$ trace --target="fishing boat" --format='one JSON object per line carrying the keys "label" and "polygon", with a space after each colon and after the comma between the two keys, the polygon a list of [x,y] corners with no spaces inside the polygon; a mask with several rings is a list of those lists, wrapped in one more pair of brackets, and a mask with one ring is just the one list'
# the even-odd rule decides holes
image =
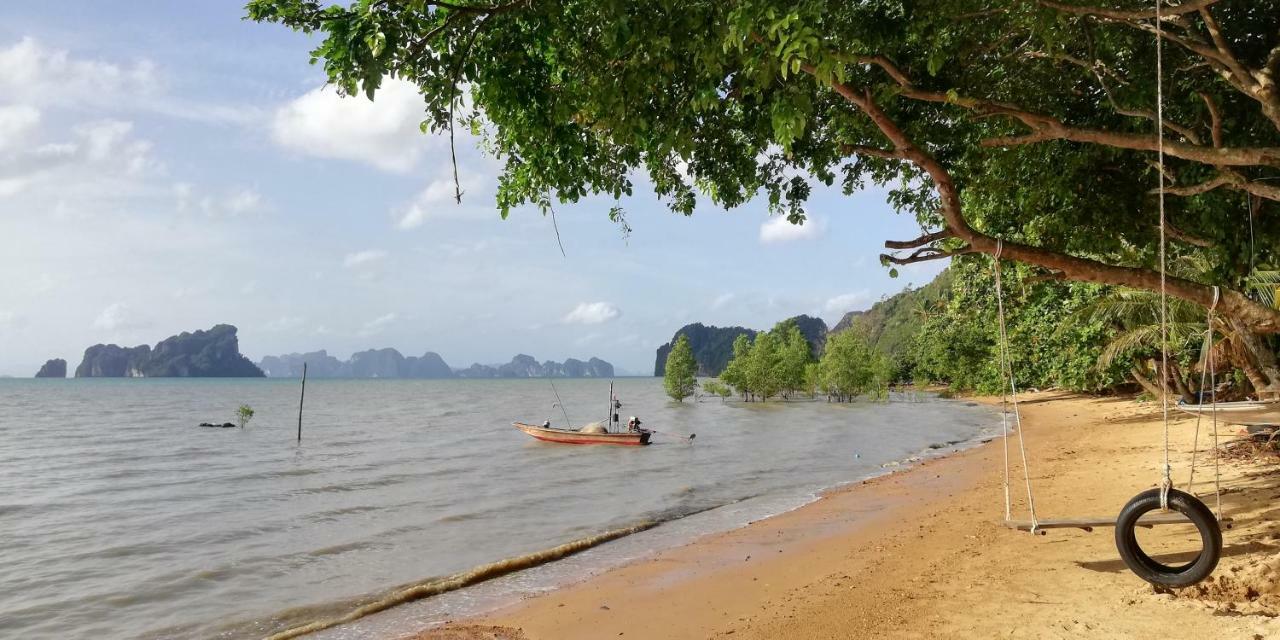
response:
{"label": "fishing boat", "polygon": [[1272,401],[1249,401],[1223,402],[1215,404],[1191,404],[1181,400],[1177,405],[1178,409],[1187,413],[1208,416],[1216,416],[1219,421],[1237,425],[1254,426],[1275,425],[1280,424],[1280,402]]}
{"label": "fishing boat", "polygon": [[[514,421],[513,426],[536,439],[548,442],[571,444],[631,445],[637,446],[650,444],[651,431],[641,430],[634,432],[626,432],[592,431],[553,428],[542,426],[531,425]],[[592,423],[583,429],[588,429],[600,423]]]}
{"label": "fishing boat", "polygon": [[541,425],[535,425],[519,422],[513,422],[514,427],[538,440],[566,444],[605,445],[626,445],[635,446],[648,445],[653,432],[639,427],[639,420],[633,417],[625,429],[621,428],[617,411],[622,406],[614,394],[612,381],[609,387],[609,406],[606,421],[589,423],[579,428],[573,428],[552,381],[552,389],[556,396],[557,402],[552,406],[561,408],[564,415],[567,428],[552,428],[549,420]]}

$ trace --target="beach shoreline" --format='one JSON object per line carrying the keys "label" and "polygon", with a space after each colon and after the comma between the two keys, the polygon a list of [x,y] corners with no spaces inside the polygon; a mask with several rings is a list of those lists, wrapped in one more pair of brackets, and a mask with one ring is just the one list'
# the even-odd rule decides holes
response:
{"label": "beach shoreline", "polygon": [[[410,636],[419,640],[508,639],[778,637],[845,638],[890,634],[903,637],[1059,637],[1086,634],[1107,637],[1269,637],[1279,633],[1280,590],[1273,579],[1280,566],[1280,542],[1267,514],[1269,498],[1280,481],[1266,463],[1234,461],[1223,466],[1224,506],[1237,525],[1225,534],[1224,557],[1212,582],[1173,594],[1158,593],[1127,571],[1116,552],[1111,531],[1055,531],[1046,536],[1032,536],[1003,527],[1002,447],[999,437],[988,444],[918,462],[898,471],[831,490],[808,505],[639,560],[473,619],[456,621]],[[1095,398],[1043,393],[1026,396],[1023,406],[1031,478],[1041,518],[1116,513],[1127,499],[1158,480],[1159,407],[1125,398]],[[1194,420],[1180,415],[1173,419],[1174,471],[1185,478]],[[1185,544],[1173,527],[1164,527],[1151,544]],[[1022,483],[1011,481],[1015,519],[1027,503]],[[1236,430],[1223,424],[1218,432],[1227,438]],[[1201,425],[1202,457],[1209,427]]]}

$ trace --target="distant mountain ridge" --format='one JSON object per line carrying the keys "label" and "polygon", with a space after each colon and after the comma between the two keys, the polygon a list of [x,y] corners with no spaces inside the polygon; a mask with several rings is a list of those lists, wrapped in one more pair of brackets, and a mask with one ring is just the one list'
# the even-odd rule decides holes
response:
{"label": "distant mountain ridge", "polygon": [[304,362],[309,377],[332,378],[391,378],[414,379],[563,377],[568,378],[606,378],[614,376],[614,366],[594,356],[585,362],[571,357],[562,363],[549,360],[541,363],[531,356],[519,354],[508,363],[499,365],[473,364],[465,369],[453,369],[436,353],[428,351],[421,357],[406,357],[392,347],[358,352],[344,363],[323,350],[301,354],[297,353],[264,357],[258,364],[268,377],[301,377]]}
{"label": "distant mountain ridge", "polygon": [[209,329],[183,333],[162,340],[153,348],[145,344],[129,348],[111,344],[97,344],[86,349],[81,364],[75,369],[75,377],[263,377],[263,372],[239,352],[236,326],[220,324]]}

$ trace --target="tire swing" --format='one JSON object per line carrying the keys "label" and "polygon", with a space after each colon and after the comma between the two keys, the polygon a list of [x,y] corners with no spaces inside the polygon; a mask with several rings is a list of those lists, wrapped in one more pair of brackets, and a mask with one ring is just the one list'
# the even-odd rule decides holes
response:
{"label": "tire swing", "polygon": [[[999,238],[993,259],[994,277],[998,313],[999,354],[1004,406],[1001,412],[1004,457],[1003,486],[1005,505],[1005,527],[1045,536],[1050,529],[1080,529],[1090,533],[1095,528],[1114,526],[1117,548],[1127,567],[1137,576],[1154,585],[1172,588],[1191,586],[1205,579],[1216,567],[1221,555],[1222,543],[1221,524],[1230,524],[1230,519],[1222,516],[1217,425],[1217,414],[1213,412],[1211,436],[1214,454],[1214,491],[1216,498],[1216,513],[1191,493],[1194,487],[1196,459],[1199,452],[1201,414],[1197,414],[1189,480],[1185,492],[1173,488],[1169,458],[1167,386],[1163,395],[1164,449],[1163,477],[1160,487],[1144,491],[1129,501],[1115,518],[1105,516],[1061,519],[1042,519],[1037,515],[1026,452],[1024,431],[1021,422],[1016,383],[1010,361],[1004,309],[1000,259],[1004,243]],[[1179,565],[1166,565],[1146,553],[1137,542],[1136,528],[1176,524],[1195,526],[1201,540],[1201,551],[1189,562]],[[1029,520],[1013,520],[1010,487],[1010,426],[1017,433]],[[1215,287],[1214,304],[1209,311],[1208,326],[1202,351],[1205,358],[1202,368],[1201,389],[1216,387],[1212,333],[1219,290]],[[1210,386],[1205,388],[1207,374]],[[1162,335],[1162,345],[1168,338]],[[1167,367],[1167,358],[1161,362]]]}
{"label": "tire swing", "polygon": [[[1162,384],[1163,433],[1163,472],[1160,487],[1143,491],[1128,502],[1117,517],[1093,517],[1062,519],[1040,519],[1036,511],[1018,402],[1017,387],[1010,360],[1004,308],[1000,261],[1004,242],[998,237],[992,259],[998,315],[999,359],[1002,390],[1002,421],[1004,459],[1003,484],[1006,528],[1044,535],[1051,529],[1080,529],[1091,533],[1095,527],[1115,527],[1116,544],[1123,561],[1135,575],[1156,586],[1175,588],[1191,586],[1207,578],[1217,566],[1222,550],[1221,525],[1232,522],[1222,515],[1219,464],[1216,397],[1212,397],[1215,511],[1193,495],[1202,411],[1197,412],[1189,480],[1185,492],[1173,488],[1170,460],[1168,386]],[[1166,233],[1163,116],[1161,0],[1157,0],[1155,14],[1157,73],[1157,111],[1159,194],[1159,229],[1161,360],[1161,381],[1167,381],[1168,361],[1168,337],[1166,275]],[[1202,548],[1191,561],[1179,565],[1166,565],[1146,553],[1137,542],[1136,528],[1176,524],[1196,526]],[[1010,458],[1009,454],[1010,414],[1018,439],[1029,520],[1013,520],[1010,491]],[[1220,297],[1218,288],[1214,287],[1213,301],[1209,309],[1202,358],[1201,389],[1205,389],[1205,375],[1210,377],[1210,390],[1216,387],[1213,351],[1213,336],[1216,306]]]}
{"label": "tire swing", "polygon": [[[1172,588],[1191,586],[1207,578],[1217,566],[1222,550],[1221,524],[1231,521],[1222,517],[1217,430],[1216,395],[1213,399],[1214,484],[1217,514],[1192,494],[1202,411],[1197,414],[1189,482],[1185,492],[1173,488],[1170,460],[1168,381],[1168,337],[1166,271],[1166,230],[1163,113],[1162,25],[1161,0],[1156,0],[1155,21],[1157,72],[1157,110],[1159,229],[1161,361],[1163,435],[1163,473],[1159,487],[1139,493],[1126,504],[1117,518],[1089,518],[1042,520],[1037,517],[1027,461],[1025,443],[1018,405],[1017,388],[1010,361],[1004,313],[1000,261],[1003,244],[998,238],[993,259],[994,279],[998,308],[999,352],[1002,386],[1008,381],[1001,418],[1003,426],[1005,523],[1008,527],[1042,535],[1053,528],[1076,528],[1091,532],[1094,527],[1114,526],[1117,548],[1124,562],[1134,574],[1153,585]],[[1196,526],[1202,548],[1191,561],[1179,565],[1167,565],[1147,554],[1137,542],[1136,527],[1188,523]],[[1030,521],[1012,520],[1009,486],[1009,438],[1008,407],[1010,399],[1021,455]],[[1213,327],[1220,290],[1214,286],[1213,302],[1208,311],[1207,328],[1202,354],[1201,390],[1205,388],[1205,375],[1210,374],[1210,389],[1216,388],[1213,352]]]}
{"label": "tire swing", "polygon": [[[1159,222],[1161,367],[1161,391],[1163,434],[1163,472],[1160,487],[1139,493],[1125,505],[1116,521],[1115,538],[1118,550],[1127,567],[1139,577],[1153,585],[1176,588],[1191,586],[1207,578],[1217,566],[1222,550],[1222,536],[1218,518],[1206,505],[1193,495],[1173,488],[1170,460],[1168,378],[1168,338],[1166,274],[1167,269],[1163,100],[1163,59],[1162,0],[1156,0],[1154,15],[1156,48],[1157,128],[1157,167]],[[1158,510],[1163,513],[1177,512],[1195,525],[1200,538],[1201,550],[1190,562],[1176,566],[1166,565],[1148,555],[1137,542],[1136,529],[1143,515]],[[1212,340],[1214,314],[1220,292],[1215,286],[1213,301],[1208,313],[1205,343],[1207,350],[1203,355],[1201,389],[1202,393],[1205,371],[1213,367]],[[1215,491],[1220,512],[1221,501],[1218,477],[1218,450],[1216,444],[1216,394],[1212,394],[1215,405],[1214,418]],[[1195,455],[1199,442],[1199,416],[1198,414],[1190,478],[1193,483]]]}

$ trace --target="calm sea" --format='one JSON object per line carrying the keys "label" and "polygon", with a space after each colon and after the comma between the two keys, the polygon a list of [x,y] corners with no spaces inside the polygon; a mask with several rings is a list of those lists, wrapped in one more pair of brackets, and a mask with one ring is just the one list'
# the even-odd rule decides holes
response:
{"label": "calm sea", "polygon": [[[419,583],[614,529],[654,521],[668,523],[552,565],[390,612],[370,622],[328,631],[330,637],[365,637],[470,611],[718,529],[732,527],[803,504],[822,489],[882,473],[886,463],[953,449],[999,425],[996,413],[967,403],[938,400],[874,404],[667,402],[658,379],[619,379],[623,419],[634,413],[660,433],[651,447],[581,447],[539,443],[509,426],[513,420],[565,422],[547,380],[479,381],[309,380],[301,446],[295,443],[299,381],[182,379],[0,380],[0,629],[13,638],[251,638],[338,613],[398,586]],[[563,380],[554,383],[574,424],[602,419],[607,411],[607,381]],[[234,421],[234,410],[243,402],[258,412],[246,430],[197,428],[196,423]]]}

